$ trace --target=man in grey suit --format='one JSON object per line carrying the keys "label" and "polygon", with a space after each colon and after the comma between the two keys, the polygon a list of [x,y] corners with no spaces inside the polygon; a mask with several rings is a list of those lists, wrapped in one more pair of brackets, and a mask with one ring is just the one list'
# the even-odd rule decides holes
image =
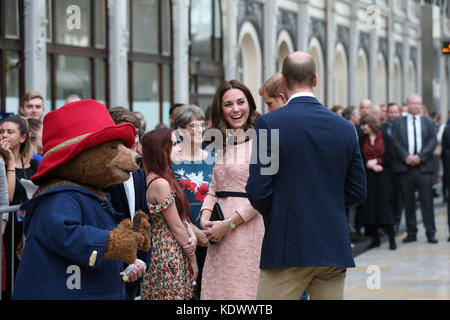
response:
{"label": "man in grey suit", "polygon": [[405,243],[417,240],[417,226],[415,208],[415,192],[419,191],[419,198],[422,215],[427,238],[429,243],[437,243],[433,201],[433,173],[434,169],[433,158],[433,151],[437,143],[436,138],[436,130],[435,125],[432,119],[420,115],[422,107],[422,100],[420,96],[416,95],[411,95],[407,101],[408,115],[395,120],[392,130],[392,136],[395,141],[395,152],[396,156],[392,166],[392,171],[398,174],[399,181],[404,203],[406,216],[407,236],[403,241]]}

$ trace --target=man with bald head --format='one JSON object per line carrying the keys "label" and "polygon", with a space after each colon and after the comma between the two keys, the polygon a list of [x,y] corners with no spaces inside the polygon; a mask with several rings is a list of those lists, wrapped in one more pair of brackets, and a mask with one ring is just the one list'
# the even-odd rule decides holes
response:
{"label": "man with bald head", "polygon": [[[315,63],[311,56],[302,52],[293,52],[284,60],[281,80],[289,99],[285,106],[259,118],[255,125],[256,136],[253,141],[251,165],[246,190],[251,204],[264,217],[265,231],[261,252],[260,271],[257,299],[287,299],[298,300],[306,288],[311,299],[342,299],[346,272],[346,268],[355,266],[352,253],[345,212],[345,208],[362,202],[366,195],[366,178],[355,128],[350,122],[326,108],[314,97],[313,90],[317,83]],[[267,171],[272,165],[266,161],[267,153],[278,162],[277,171]]]}
{"label": "man with bald head", "polygon": [[419,198],[423,221],[426,232],[427,241],[433,244],[438,242],[435,236],[436,231],[434,215],[433,194],[433,174],[434,170],[433,153],[437,143],[436,134],[436,127],[432,119],[420,115],[422,107],[422,98],[415,94],[408,97],[407,104],[408,115],[395,120],[392,129],[392,136],[395,141],[396,156],[392,165],[392,171],[397,174],[400,184],[405,210],[407,233],[407,237],[403,239],[404,243],[412,242],[417,240],[417,228],[415,202],[415,192],[419,191]]}
{"label": "man with bald head", "polygon": [[367,114],[371,114],[372,112],[372,103],[369,99],[365,99],[361,101],[359,106],[360,112],[361,117],[365,116]]}

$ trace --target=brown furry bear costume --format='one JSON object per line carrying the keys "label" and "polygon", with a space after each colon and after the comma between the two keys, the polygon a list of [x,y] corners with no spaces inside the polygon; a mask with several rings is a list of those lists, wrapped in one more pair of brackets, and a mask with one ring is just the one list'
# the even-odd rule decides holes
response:
{"label": "brown furry bear costume", "polygon": [[129,123],[115,125],[104,105],[92,100],[81,100],[67,105],[46,115],[44,119],[43,139],[44,157],[32,181],[40,187],[33,199],[23,204],[22,209],[26,212],[24,222],[24,231],[26,243],[16,279],[13,299],[125,299],[125,291],[121,273],[123,269],[122,261],[128,264],[135,262],[137,250],[150,250],[150,227],[147,214],[140,212],[136,213],[132,222],[127,218],[117,226],[115,217],[116,213],[102,189],[114,184],[122,183],[130,177],[130,173],[138,169],[135,159],[136,153],[129,148],[134,144],[136,132],[134,126]]}

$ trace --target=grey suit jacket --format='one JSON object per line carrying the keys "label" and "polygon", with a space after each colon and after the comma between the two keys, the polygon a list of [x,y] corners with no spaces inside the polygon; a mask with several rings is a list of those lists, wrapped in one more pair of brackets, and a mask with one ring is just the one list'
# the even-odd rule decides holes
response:
{"label": "grey suit jacket", "polygon": [[[410,167],[405,162],[405,158],[409,155],[408,148],[407,117],[400,117],[394,121],[392,132],[392,136],[394,140],[395,151],[395,155],[392,167],[393,172],[399,173],[402,172],[406,172]],[[419,170],[424,173],[432,173],[434,169],[433,159],[432,155],[437,143],[436,134],[436,128],[432,119],[421,116],[421,127],[422,147],[418,155],[422,160],[419,166]]]}

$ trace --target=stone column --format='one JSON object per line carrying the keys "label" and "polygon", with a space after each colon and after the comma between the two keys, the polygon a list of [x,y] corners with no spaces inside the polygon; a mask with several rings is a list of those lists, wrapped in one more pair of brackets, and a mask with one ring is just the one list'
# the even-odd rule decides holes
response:
{"label": "stone column", "polygon": [[409,71],[410,49],[410,37],[409,32],[410,26],[409,24],[406,20],[403,26],[403,52],[402,58],[403,62],[402,63],[403,67],[402,72],[402,80],[403,84],[402,89],[402,101],[406,101],[408,93],[407,87],[409,82],[408,75]]}
{"label": "stone column", "polygon": [[[394,35],[394,27],[393,29],[394,19],[393,15],[394,9],[394,1],[389,1],[388,15],[388,19],[387,23],[388,27],[387,34],[388,47],[387,68],[387,78],[388,84],[387,101],[394,101],[394,71],[395,44]],[[398,102],[401,103],[403,102]]]}
{"label": "stone column", "polygon": [[358,97],[357,93],[359,89],[357,74],[357,66],[358,50],[359,38],[358,25],[357,6],[354,1],[351,4],[350,28],[349,51],[349,59],[348,57],[349,69],[348,81],[349,89],[349,96],[348,101],[349,105],[353,105],[357,106],[359,104]]}
{"label": "stone column", "polygon": [[[377,81],[377,59],[379,44],[379,39],[377,33],[377,28],[373,28],[370,32],[370,51],[368,59],[369,61],[368,74],[369,72],[369,86],[368,90],[369,94],[369,98],[374,104],[376,100],[377,102],[376,96],[379,92],[377,93],[376,83]],[[387,69],[386,71],[386,80],[389,82]],[[355,105],[359,107],[359,102]]]}
{"label": "stone column", "polygon": [[238,0],[226,0],[226,19],[223,20],[226,24],[224,30],[224,54],[225,80],[236,79],[238,78],[237,70],[239,49],[237,29],[238,4]]}
{"label": "stone column", "polygon": [[109,26],[109,53],[110,57],[109,61],[110,79],[110,100],[111,106],[123,106],[125,107],[129,105],[129,97],[128,90],[129,86],[128,71],[128,50],[129,32],[127,22],[127,1],[109,1],[108,4]]}
{"label": "stone column", "polygon": [[174,103],[189,103],[189,47],[190,43],[189,36],[189,0],[176,0],[171,2],[174,4],[172,9],[173,15],[173,42],[174,80]]}
{"label": "stone column", "polygon": [[[48,22],[46,18],[46,0],[24,0],[24,11],[25,37],[24,41],[25,79],[25,91],[27,92],[33,90],[38,91],[46,101],[47,85],[47,62],[46,39],[46,26]],[[47,110],[49,110],[50,106],[47,106]]]}
{"label": "stone column", "polygon": [[326,62],[327,77],[326,82],[327,82],[325,104],[326,106],[331,107],[335,102],[335,94],[334,96],[336,74],[335,76],[334,71],[334,66],[335,44],[336,31],[335,14],[336,16],[335,7],[335,0],[327,0],[326,11],[326,37],[327,41]]}
{"label": "stone column", "polygon": [[278,12],[278,0],[273,0],[265,2],[264,11],[264,36],[265,34],[264,45],[265,58],[264,65],[264,81],[276,73],[276,64],[278,55],[277,48],[277,34]]}
{"label": "stone column", "polygon": [[309,46],[308,40],[309,36],[310,21],[309,16],[308,10],[309,6],[309,0],[299,0],[298,7],[299,8],[298,12],[299,16],[298,21],[299,21],[298,26],[298,46],[297,50],[305,52],[308,52]]}

